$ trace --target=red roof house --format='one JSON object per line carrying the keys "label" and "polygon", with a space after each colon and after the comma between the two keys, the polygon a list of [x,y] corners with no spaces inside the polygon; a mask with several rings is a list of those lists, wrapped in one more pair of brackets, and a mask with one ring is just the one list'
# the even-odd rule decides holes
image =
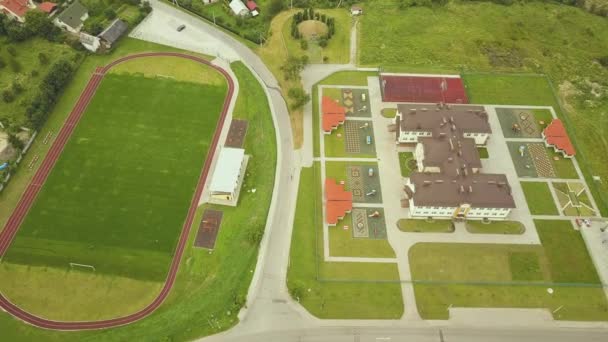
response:
{"label": "red roof house", "polygon": [[25,22],[25,15],[28,10],[33,7],[29,0],[0,0],[0,12],[1,12],[21,22]]}
{"label": "red roof house", "polygon": [[334,225],[348,213],[352,211],[352,203],[353,201],[352,192],[345,191],[343,185],[337,184],[335,180],[327,178],[325,182],[326,210],[326,222],[330,225]]}
{"label": "red roof house", "polygon": [[341,124],[345,121],[346,113],[345,108],[339,105],[336,101],[329,97],[324,96],[322,99],[322,126],[324,133],[328,134],[335,129]]}
{"label": "red roof house", "polygon": [[251,11],[257,10],[258,9],[258,5],[253,1],[252,0],[248,0],[246,3],[247,8]]}
{"label": "red roof house", "polygon": [[544,130],[542,133],[546,145],[553,147],[556,152],[560,152],[564,157],[568,158],[572,158],[576,153],[575,149],[566,131],[565,127],[560,119],[554,119]]}
{"label": "red roof house", "polygon": [[50,2],[43,2],[38,6],[39,10],[49,14],[54,11],[57,7],[57,4]]}

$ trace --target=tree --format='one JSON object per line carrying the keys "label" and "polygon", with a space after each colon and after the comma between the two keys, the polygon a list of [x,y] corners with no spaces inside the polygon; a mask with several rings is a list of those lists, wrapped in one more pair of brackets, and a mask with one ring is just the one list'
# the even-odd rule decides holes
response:
{"label": "tree", "polygon": [[283,10],[285,5],[283,0],[271,0],[271,1],[266,11],[268,18],[270,19],[277,15],[277,14]]}
{"label": "tree", "polygon": [[15,148],[21,150],[23,149],[25,145],[15,134],[9,133],[8,138],[8,142]]}
{"label": "tree", "polygon": [[300,46],[302,50],[307,50],[308,48],[308,44],[307,40],[304,39],[300,41]]}
{"label": "tree", "polygon": [[2,93],[2,98],[5,103],[9,103],[13,101],[15,97],[11,90],[7,89],[4,89]]}
{"label": "tree", "polygon": [[310,95],[305,92],[304,89],[297,87],[298,88],[294,87],[295,88],[290,88],[288,92],[288,97],[293,101],[291,105],[291,108],[295,110],[295,109],[299,109],[303,107],[310,99]]}
{"label": "tree", "polygon": [[105,17],[111,20],[115,19],[117,15],[113,8],[107,8],[104,12]]}
{"label": "tree", "polygon": [[6,62],[1,58],[0,59],[0,69],[2,69],[6,66]]}
{"label": "tree", "polygon": [[38,54],[38,58],[41,65],[46,65],[48,62],[48,57],[45,53],[41,52]]}
{"label": "tree", "polygon": [[299,79],[299,74],[303,69],[308,62],[308,56],[303,56],[300,58],[293,56],[289,56],[287,60],[281,68],[282,72],[283,70],[285,80],[295,80]]}

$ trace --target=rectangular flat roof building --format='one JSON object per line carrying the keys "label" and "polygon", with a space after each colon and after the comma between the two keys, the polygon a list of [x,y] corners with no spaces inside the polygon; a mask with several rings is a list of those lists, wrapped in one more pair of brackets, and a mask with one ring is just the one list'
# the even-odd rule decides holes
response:
{"label": "rectangular flat roof building", "polygon": [[222,204],[236,206],[246,167],[247,159],[244,149],[237,148],[223,147],[220,151],[209,188],[211,203]]}

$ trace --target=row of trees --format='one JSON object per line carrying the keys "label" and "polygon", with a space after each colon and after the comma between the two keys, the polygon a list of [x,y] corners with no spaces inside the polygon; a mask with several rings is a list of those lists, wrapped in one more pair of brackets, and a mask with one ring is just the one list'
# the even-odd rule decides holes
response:
{"label": "row of trees", "polygon": [[43,79],[39,86],[38,92],[26,110],[26,115],[31,125],[35,129],[40,129],[45,122],[49,114],[64,88],[70,80],[76,68],[69,60],[64,59],[56,62],[52,65],[48,73]]}
{"label": "row of trees", "polygon": [[294,39],[301,39],[302,35],[299,29],[299,24],[305,21],[310,20],[316,20],[321,22],[327,25],[328,30],[326,35],[322,37],[326,41],[332,37],[335,33],[335,19],[319,12],[315,12],[313,8],[307,8],[300,12],[294,14],[292,18],[291,34]]}
{"label": "row of trees", "polygon": [[37,36],[44,38],[50,41],[57,42],[63,41],[65,36],[61,30],[53,24],[50,18],[44,13],[40,11],[28,11],[25,16],[26,23],[22,25],[18,24],[13,20],[9,18],[5,15],[0,13],[0,36],[5,36],[12,42],[17,42],[26,40],[32,37]]}

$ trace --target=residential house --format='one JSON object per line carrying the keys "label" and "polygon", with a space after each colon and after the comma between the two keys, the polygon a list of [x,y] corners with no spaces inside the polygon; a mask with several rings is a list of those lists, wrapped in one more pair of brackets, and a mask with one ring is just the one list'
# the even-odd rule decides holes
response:
{"label": "residential house", "polygon": [[67,8],[56,17],[54,21],[55,25],[70,32],[75,33],[79,33],[82,28],[85,21],[89,17],[87,8],[83,6],[80,2],[76,0]]}
{"label": "residential house", "polygon": [[101,40],[101,41],[105,48],[111,48],[113,44],[114,44],[118,41],[120,37],[126,33],[128,29],[128,24],[120,19],[116,19],[102,32],[98,36]]}
{"label": "residential house", "polygon": [[22,23],[25,22],[25,15],[30,9],[34,9],[36,7],[31,0],[0,0],[0,12],[8,16],[8,17],[18,21]]}
{"label": "residential house", "polygon": [[233,13],[238,16],[246,16],[250,13],[246,5],[240,0],[232,0],[229,4],[229,6]]}

